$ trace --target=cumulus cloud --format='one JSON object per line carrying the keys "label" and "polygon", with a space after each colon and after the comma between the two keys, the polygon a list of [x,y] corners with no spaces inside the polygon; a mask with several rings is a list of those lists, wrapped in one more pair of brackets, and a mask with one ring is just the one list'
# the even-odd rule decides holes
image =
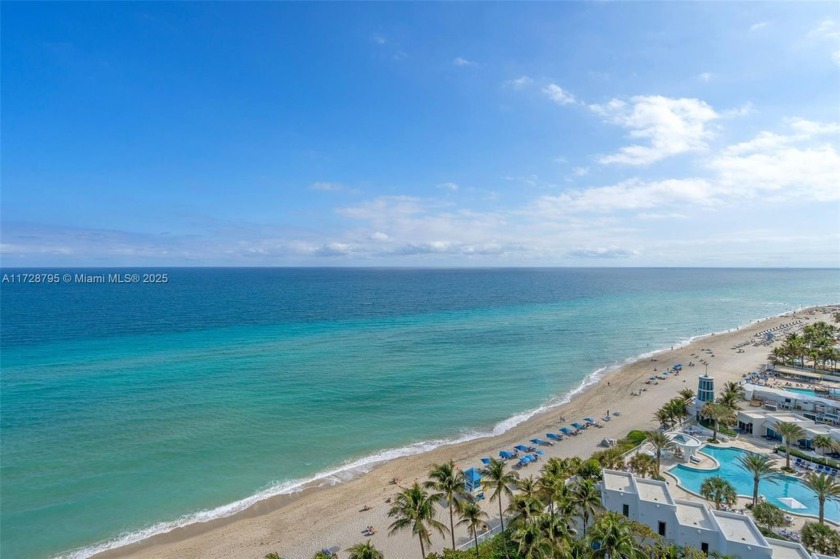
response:
{"label": "cumulus cloud", "polygon": [[567,105],[575,103],[575,99],[573,95],[564,90],[558,85],[551,83],[543,88],[542,91],[551,100],[560,105]]}
{"label": "cumulus cloud", "polygon": [[452,182],[446,182],[437,185],[437,188],[444,189],[452,191],[458,191],[460,186],[456,183]]}
{"label": "cumulus cloud", "polygon": [[477,66],[477,62],[466,59],[462,57],[458,57],[453,60],[453,65],[458,66]]}
{"label": "cumulus cloud", "polygon": [[707,142],[713,135],[707,125],[722,116],[702,100],[690,98],[681,98],[677,99],[660,96],[637,96],[630,99],[630,103],[614,99],[605,104],[590,105],[590,109],[608,122],[628,129],[630,138],[641,139],[646,143],[622,147],[617,153],[600,157],[599,161],[604,164],[618,164],[644,166],[678,154],[706,150]]}

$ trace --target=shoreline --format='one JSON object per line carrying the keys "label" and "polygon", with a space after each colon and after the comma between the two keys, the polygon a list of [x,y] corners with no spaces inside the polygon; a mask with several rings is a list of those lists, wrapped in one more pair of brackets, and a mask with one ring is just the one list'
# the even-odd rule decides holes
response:
{"label": "shoreline", "polygon": [[[412,555],[415,542],[406,534],[388,538],[384,532],[389,523],[383,501],[397,489],[389,480],[423,479],[431,465],[452,459],[462,468],[480,465],[480,456],[496,456],[499,450],[555,430],[564,413],[572,423],[586,415],[601,418],[605,409],[622,412],[602,429],[589,429],[581,435],[545,448],[546,456],[590,456],[602,438],[616,438],[635,428],[652,429],[652,413],[668,398],[664,396],[686,387],[696,391],[696,377],[703,374],[703,366],[684,368],[680,377],[657,383],[637,398],[655,403],[626,409],[636,401],[627,392],[639,389],[662,357],[662,367],[689,361],[688,350],[715,346],[712,375],[720,385],[760,366],[771,349],[760,345],[742,353],[729,352],[728,340],[742,341],[767,326],[799,313],[809,320],[826,320],[826,314],[815,318],[816,311],[833,305],[824,305],[785,312],[727,330],[698,335],[671,347],[654,350],[593,371],[568,393],[537,408],[510,417],[497,423],[489,433],[467,434],[454,440],[427,441],[382,451],[313,475],[305,480],[294,481],[267,490],[276,493],[262,497],[264,491],[215,509],[198,513],[68,553],[66,557],[262,557],[273,550],[288,558],[309,557],[321,548],[338,545],[342,549],[366,539],[353,524],[376,525],[381,533],[371,539],[388,556]],[[203,520],[194,519],[241,504],[243,508],[226,516]],[[444,541],[435,535],[431,551],[441,551]],[[370,503],[379,514],[361,514],[359,510]],[[498,504],[483,506],[493,520]],[[520,471],[525,475],[538,472],[539,465]],[[176,525],[164,532],[143,535],[153,530]],[[732,360],[733,370],[717,371]],[[316,532],[323,541],[311,541]],[[456,538],[465,539],[456,529]],[[757,361],[744,369],[745,363]],[[353,475],[343,480],[341,474]]]}

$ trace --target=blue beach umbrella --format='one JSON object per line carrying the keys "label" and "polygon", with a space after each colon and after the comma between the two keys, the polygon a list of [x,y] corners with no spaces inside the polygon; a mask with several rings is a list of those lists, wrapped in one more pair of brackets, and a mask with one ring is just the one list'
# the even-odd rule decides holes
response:
{"label": "blue beach umbrella", "polygon": [[543,455],[545,454],[544,451],[538,449],[534,452],[539,455]]}
{"label": "blue beach umbrella", "polygon": [[492,459],[490,458],[481,458],[481,462],[485,465],[487,465],[491,463]]}
{"label": "blue beach umbrella", "polygon": [[563,436],[558,434],[552,433],[547,433],[546,436],[548,438],[556,441],[560,441],[563,440]]}
{"label": "blue beach umbrella", "polygon": [[514,457],[514,455],[510,452],[504,450],[499,452],[499,456],[503,459],[509,459]]}
{"label": "blue beach umbrella", "polygon": [[522,452],[528,452],[529,450],[529,448],[523,445],[518,445],[513,448]]}
{"label": "blue beach umbrella", "polygon": [[572,426],[579,430],[582,430],[586,428],[584,425],[574,422],[576,423],[572,423]]}
{"label": "blue beach umbrella", "polygon": [[537,438],[535,438],[528,441],[530,442],[537,445],[546,445],[547,443],[541,439]]}
{"label": "blue beach umbrella", "polygon": [[574,434],[574,432],[570,429],[566,427],[561,427],[560,430],[562,432],[565,434],[570,436]]}

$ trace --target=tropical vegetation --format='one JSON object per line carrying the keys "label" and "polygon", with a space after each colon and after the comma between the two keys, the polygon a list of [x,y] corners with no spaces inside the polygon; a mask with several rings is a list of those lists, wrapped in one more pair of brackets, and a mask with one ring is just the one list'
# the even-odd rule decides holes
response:
{"label": "tropical vegetation", "polygon": [[752,506],[758,505],[759,485],[762,480],[766,480],[775,483],[774,479],[778,476],[778,471],[773,464],[773,459],[768,456],[750,452],[751,453],[742,454],[739,458],[739,466],[752,475],[754,484],[753,489]]}
{"label": "tropical vegetation", "polygon": [[816,495],[819,505],[819,512],[818,517],[820,525],[824,523],[824,508],[826,500],[835,500],[840,501],[840,483],[835,478],[823,473],[818,474],[810,471],[803,480],[803,484]]}
{"label": "tropical vegetation", "polygon": [[713,502],[717,510],[721,510],[721,504],[734,505],[737,499],[737,494],[733,485],[723,477],[719,476],[713,476],[705,479],[700,487],[700,494],[705,498]]}
{"label": "tropical vegetation", "polygon": [[790,471],[790,450],[791,442],[797,441],[805,436],[804,430],[798,425],[794,423],[780,422],[775,425],[775,429],[782,437],[786,452],[786,462],[785,469]]}
{"label": "tropical vegetation", "polygon": [[821,321],[814,324],[805,326],[802,333],[792,333],[787,335],[781,345],[773,349],[772,353],[774,362],[794,366],[805,367],[809,359],[813,368],[817,370],[836,370],[838,361],[840,361],[840,351],[834,345],[834,338],[838,330],[836,326]]}
{"label": "tropical vegetation", "polygon": [[806,522],[801,531],[801,535],[802,543],[809,549],[828,556],[840,556],[840,532],[822,523]]}

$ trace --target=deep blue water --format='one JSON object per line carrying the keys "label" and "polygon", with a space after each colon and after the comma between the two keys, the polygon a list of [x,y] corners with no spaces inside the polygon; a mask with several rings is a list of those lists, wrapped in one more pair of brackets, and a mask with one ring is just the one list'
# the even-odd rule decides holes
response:
{"label": "deep blue water", "polygon": [[593,372],[649,351],[807,305],[840,302],[840,273],[836,270],[621,269],[450,270],[296,269],[105,270],[110,273],[167,272],[167,284],[0,283],[0,414],[2,557],[44,557],[92,546],[115,538],[123,542],[176,525],[235,511],[257,497],[278,493],[318,474],[334,480],[369,467],[370,462],[508,428],[526,412],[558,402]]}

